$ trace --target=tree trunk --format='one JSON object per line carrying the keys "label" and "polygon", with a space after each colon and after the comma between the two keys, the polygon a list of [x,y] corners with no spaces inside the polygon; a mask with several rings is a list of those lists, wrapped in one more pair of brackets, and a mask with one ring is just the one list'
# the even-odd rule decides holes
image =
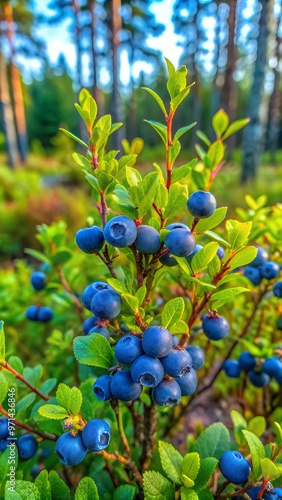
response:
{"label": "tree trunk", "polygon": [[[112,65],[113,79],[112,102],[112,112],[113,122],[120,122],[122,115],[121,103],[119,91],[118,78],[118,59],[119,37],[119,33],[122,27],[122,22],[120,14],[121,4],[121,0],[111,0],[111,24],[112,36],[111,40],[112,52]],[[114,149],[120,149],[121,145],[122,133],[120,129],[113,134]]]}
{"label": "tree trunk", "polygon": [[280,116],[281,95],[280,94],[280,74],[279,70],[280,56],[280,52],[279,50],[281,42],[281,38],[279,36],[279,31],[280,17],[277,20],[276,45],[275,49],[276,65],[274,71],[274,85],[273,92],[270,98],[269,104],[268,117],[268,143],[267,145],[272,154],[272,158],[274,159],[275,152],[277,148],[279,132]]}
{"label": "tree trunk", "polygon": [[261,4],[262,8],[259,23],[259,29],[257,55],[254,68],[253,81],[249,96],[248,105],[248,111],[247,115],[251,119],[250,124],[246,127],[244,135],[244,143],[243,147],[244,151],[243,163],[242,182],[246,182],[249,178],[255,178],[258,164],[263,145],[263,139],[261,117],[261,107],[263,95],[265,72],[265,68],[267,60],[267,48],[269,13],[270,0],[261,0]]}
{"label": "tree trunk", "polygon": [[136,137],[137,133],[137,117],[136,110],[135,89],[135,85],[133,72],[134,58],[134,50],[132,46],[130,49],[131,51],[129,60],[130,68],[130,75],[131,95],[129,100],[129,104],[128,108],[129,112],[128,121],[129,126],[128,135],[128,139],[131,141]]}
{"label": "tree trunk", "polygon": [[6,25],[6,33],[10,48],[10,54],[11,82],[13,97],[14,113],[20,158],[22,162],[26,161],[28,150],[28,144],[26,122],[21,78],[19,68],[14,64],[15,58],[14,34],[13,25],[13,12],[11,4],[6,3],[4,6],[4,10]]}
{"label": "tree trunk", "polygon": [[91,49],[92,71],[92,76],[93,80],[92,87],[92,94],[97,104],[98,110],[97,114],[100,118],[103,114],[104,102],[102,90],[98,86],[98,78],[97,80],[98,70],[97,55],[95,46],[96,34],[96,29],[95,22],[96,24],[95,13],[95,0],[88,0],[88,8],[90,15],[90,23],[91,43],[90,45]]}
{"label": "tree trunk", "polygon": [[2,127],[5,139],[8,163],[13,169],[18,165],[19,161],[17,141],[15,126],[14,121],[13,111],[10,98],[8,82],[7,76],[7,72],[5,60],[3,54],[0,53],[0,114],[2,117]]}
{"label": "tree trunk", "polygon": [[79,20],[79,10],[80,10],[79,6],[76,1],[77,0],[72,0],[72,4],[75,22],[75,37],[76,59],[76,64],[77,70],[76,69],[77,76],[78,91],[79,93],[82,88],[82,54],[80,40],[81,34],[81,30]]}

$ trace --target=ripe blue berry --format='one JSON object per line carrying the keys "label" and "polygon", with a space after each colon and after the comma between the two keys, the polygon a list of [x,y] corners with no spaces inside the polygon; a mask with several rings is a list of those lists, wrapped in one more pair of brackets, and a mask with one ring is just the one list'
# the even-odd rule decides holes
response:
{"label": "ripe blue berry", "polygon": [[232,451],[225,451],[221,457],[219,461],[219,468],[224,478],[234,484],[239,484],[244,483],[247,481],[250,472],[249,463],[243,456],[241,453]]}
{"label": "ripe blue berry", "polygon": [[9,444],[9,439],[5,438],[1,438],[0,441],[0,452],[3,453],[7,448]]}
{"label": "ripe blue berry", "polygon": [[117,343],[115,347],[115,355],[117,360],[121,363],[130,364],[134,362],[137,358],[143,354],[142,341],[134,335],[126,335],[120,339]]}
{"label": "ripe blue berry", "polygon": [[268,385],[270,381],[270,379],[269,375],[261,371],[260,371],[253,370],[249,372],[249,379],[253,386],[260,388],[264,387]]}
{"label": "ripe blue berry", "polygon": [[281,298],[282,298],[282,281],[275,283],[275,285],[273,287],[273,293],[276,297]]}
{"label": "ripe blue berry", "polygon": [[16,442],[20,459],[23,460],[28,460],[32,458],[33,458],[36,453],[38,448],[38,444],[34,436],[30,434],[28,434],[21,436]]}
{"label": "ripe blue berry", "polygon": [[158,326],[153,326],[146,329],[143,335],[142,340],[142,345],[143,349],[148,356],[155,357],[163,357],[167,355],[171,351],[173,343],[172,336],[170,332],[166,329],[162,327]]}
{"label": "ripe blue berry", "polygon": [[274,488],[274,491],[276,495],[277,495],[279,499],[282,498],[282,488],[276,487],[278,488]]}
{"label": "ripe blue berry", "polygon": [[91,309],[93,313],[100,318],[107,319],[109,320],[117,317],[121,310],[121,298],[119,294],[115,291],[109,290],[102,290],[95,295],[91,301]]}
{"label": "ripe blue berry", "polygon": [[49,307],[43,307],[39,309],[38,314],[38,321],[40,321],[44,323],[48,322],[52,320],[54,316],[54,314],[51,308]]}
{"label": "ripe blue berry", "polygon": [[87,449],[83,442],[81,433],[79,433],[75,436],[73,436],[68,432],[63,434],[57,439],[56,444],[56,451],[59,461],[64,464],[72,466],[76,465],[82,461],[85,457],[87,453]]}
{"label": "ripe blue berry", "polygon": [[262,278],[265,278],[269,280],[277,278],[277,277],[279,274],[280,270],[279,265],[275,262],[270,261],[263,263],[260,270]]}
{"label": "ripe blue berry", "polygon": [[180,348],[176,347],[171,350],[165,357],[161,358],[161,362],[164,368],[166,374],[172,377],[182,377],[188,372],[192,365],[192,359],[189,353],[184,348]]}
{"label": "ripe blue berry", "polygon": [[[255,487],[254,487],[249,490],[248,489],[248,494],[252,500],[256,500],[258,496],[261,486],[257,486]],[[264,492],[263,496],[262,494],[262,499],[265,500],[278,500],[276,494],[270,493],[266,493]],[[275,489],[274,490],[275,492]]]}
{"label": "ripe blue berry", "polygon": [[99,291],[104,290],[113,290],[113,289],[109,284],[102,282],[94,282],[85,288],[85,289],[82,296],[82,303],[85,308],[89,310],[91,310],[91,301],[94,295],[96,295]]}
{"label": "ripe blue berry", "polygon": [[99,319],[99,318],[95,316],[92,316],[88,318],[84,321],[83,328],[83,333],[86,335],[88,335],[91,329],[97,326],[97,322]]}
{"label": "ripe blue berry", "polygon": [[181,228],[172,230],[168,233],[165,239],[165,244],[170,253],[176,256],[181,257],[186,257],[193,253],[195,249],[196,245],[196,241],[192,233],[184,229]]}
{"label": "ripe blue berry", "polygon": [[93,452],[97,452],[102,450],[106,448],[109,444],[111,436],[110,426],[104,420],[100,419],[92,419],[87,423],[82,432],[82,439],[84,444],[87,449]]}
{"label": "ripe blue berry", "polygon": [[216,254],[221,261],[224,257],[225,253],[225,251],[223,247],[219,245],[218,249]]}
{"label": "ripe blue berry", "polygon": [[36,321],[38,320],[38,316],[39,308],[36,306],[29,306],[25,313],[26,318],[31,321]]}
{"label": "ripe blue berry", "polygon": [[137,237],[135,241],[135,245],[138,251],[145,254],[154,254],[159,250],[161,243],[160,237],[158,231],[154,228],[150,226],[146,225],[142,225],[137,228]]}
{"label": "ripe blue berry", "polygon": [[216,206],[216,199],[210,192],[198,191],[192,194],[189,198],[187,204],[188,211],[196,218],[200,219],[210,217],[215,212]]}
{"label": "ripe blue berry", "polygon": [[179,402],[181,395],[181,390],[178,384],[175,380],[171,379],[163,379],[160,384],[153,388],[152,395],[153,401],[159,406],[168,406],[176,404]]}
{"label": "ripe blue berry", "polygon": [[178,223],[172,223],[167,226],[166,229],[171,231],[175,229],[179,229],[180,228],[188,230],[190,232],[191,232],[188,226],[182,223],[176,222]]}
{"label": "ripe blue berry", "polygon": [[174,335],[172,336],[173,340],[173,347],[179,344],[179,339],[177,335]]}
{"label": "ripe blue berry", "polygon": [[122,401],[130,401],[134,400],[138,398],[142,392],[142,385],[137,383],[133,381],[129,370],[123,370],[119,371],[113,376],[110,387],[113,397]]}
{"label": "ripe blue berry", "polygon": [[255,267],[247,266],[246,267],[243,274],[249,279],[254,286],[259,286],[262,280],[262,275],[261,277],[260,269]]}
{"label": "ripe blue berry", "polygon": [[242,352],[238,359],[239,365],[241,369],[242,370],[249,371],[254,370],[254,369],[256,366],[256,360],[254,356],[250,353],[247,351],[243,352]]}
{"label": "ripe blue berry", "polygon": [[104,229],[104,236],[106,241],[111,245],[118,248],[123,248],[128,246],[134,243],[136,239],[137,235],[137,229],[134,221],[129,218],[125,216],[117,216],[110,220],[106,225]]}
{"label": "ripe blue berry", "polygon": [[228,335],[230,328],[230,326],[227,320],[221,316],[215,315],[213,316],[209,315],[204,319],[203,324],[203,330],[207,338],[211,340],[215,340],[216,341],[224,338]]}
{"label": "ripe blue berry", "polygon": [[172,253],[166,253],[160,257],[159,261],[164,265],[168,267],[173,267],[177,265],[177,261],[176,260],[171,254]]}
{"label": "ripe blue berry", "polygon": [[240,365],[239,365],[238,361],[229,359],[230,360],[225,361],[224,366],[223,364],[223,369],[228,377],[233,378],[239,378],[241,373]]}
{"label": "ripe blue berry", "polygon": [[186,261],[189,263],[191,263],[192,259],[196,253],[198,253],[203,247],[202,245],[198,244],[196,244],[195,250],[194,250],[192,254],[190,254],[187,258],[186,256]]}
{"label": "ripe blue berry", "polygon": [[31,276],[30,280],[32,285],[35,290],[39,291],[43,289],[45,287],[47,278],[46,274],[41,272],[34,272]]}
{"label": "ripe blue berry", "polygon": [[89,335],[91,335],[93,333],[97,333],[101,335],[107,339],[110,343],[110,335],[109,330],[105,327],[100,327],[96,326],[89,331]]}
{"label": "ripe blue berry", "polygon": [[95,382],[93,386],[93,391],[95,395],[99,400],[104,401],[110,400],[112,398],[112,394],[110,388],[112,377],[109,375],[101,375]]}
{"label": "ripe blue berry", "polygon": [[103,232],[100,228],[96,226],[85,228],[80,229],[76,234],[76,243],[79,248],[86,254],[93,254],[99,252],[103,247],[105,239],[104,238]]}
{"label": "ripe blue berry", "polygon": [[180,378],[176,378],[175,380],[178,384],[180,387],[182,396],[186,396],[190,395],[194,393],[197,387],[197,376],[195,370],[191,367],[188,372]]}
{"label": "ripe blue berry", "polygon": [[275,357],[272,357],[265,360],[262,366],[262,371],[267,374],[271,377],[278,377],[282,376],[282,363],[279,359]]}
{"label": "ripe blue berry", "polygon": [[190,354],[192,361],[192,367],[196,370],[200,369],[203,365],[205,360],[205,355],[204,351],[198,346],[193,344],[186,347],[187,352]]}
{"label": "ripe blue berry", "polygon": [[5,439],[9,437],[8,420],[6,417],[1,417],[0,420],[0,439]]}
{"label": "ripe blue berry", "polygon": [[146,355],[142,355],[136,359],[133,363],[131,367],[131,374],[133,381],[139,383],[144,386],[150,387],[154,387],[160,383],[163,378],[164,374],[164,369],[161,362],[156,358],[151,357]]}
{"label": "ripe blue berry", "polygon": [[257,249],[257,254],[255,258],[250,264],[253,267],[258,267],[262,266],[262,264],[268,261],[268,255],[264,248],[260,247],[262,246],[254,245]]}

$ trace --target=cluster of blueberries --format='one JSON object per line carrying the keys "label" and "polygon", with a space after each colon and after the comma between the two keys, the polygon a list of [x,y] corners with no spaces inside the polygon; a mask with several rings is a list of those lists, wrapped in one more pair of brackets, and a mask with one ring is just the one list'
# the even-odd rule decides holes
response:
{"label": "cluster of blueberries", "polygon": [[257,369],[257,359],[252,354],[246,351],[239,356],[238,361],[230,359],[225,362],[223,368],[228,377],[235,378],[239,378],[242,371],[248,372],[249,379],[253,386],[260,388],[267,386],[269,383],[271,378],[274,378],[279,385],[282,385],[282,362],[279,358],[274,356],[264,360],[260,368]]}
{"label": "cluster of blueberries", "polygon": [[[280,266],[276,262],[268,260],[268,255],[265,249],[260,246],[256,245],[257,250],[257,254],[255,258],[249,265],[245,267],[243,274],[249,279],[254,286],[259,286],[263,279],[271,280],[275,279],[279,276],[280,270]],[[273,289],[273,293],[277,298],[282,298],[282,281],[281,281],[274,284]]]}
{"label": "cluster of blueberries", "polygon": [[0,417],[0,451],[3,453],[7,448],[7,447],[15,442],[18,450],[19,458],[24,461],[29,460],[34,457],[38,449],[38,445],[37,441],[33,435],[29,434],[25,434],[17,440],[10,437],[10,433],[9,429],[8,420],[6,417]]}
{"label": "cluster of blueberries", "polygon": [[[26,318],[31,321],[37,321],[41,322],[46,323],[52,320],[54,316],[53,310],[49,307],[43,307],[36,305],[28,307],[25,313]],[[46,287],[47,277],[45,273],[37,271],[32,274],[30,280],[33,287],[36,291],[40,291]]]}

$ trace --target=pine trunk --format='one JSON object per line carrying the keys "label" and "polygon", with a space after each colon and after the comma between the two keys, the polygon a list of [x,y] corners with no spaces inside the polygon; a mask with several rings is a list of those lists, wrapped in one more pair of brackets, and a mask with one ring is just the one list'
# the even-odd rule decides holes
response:
{"label": "pine trunk", "polygon": [[[112,50],[112,71],[113,77],[112,100],[112,106],[111,111],[113,122],[120,122],[122,117],[121,101],[120,99],[118,79],[118,60],[119,38],[119,34],[122,27],[122,22],[120,14],[121,4],[121,0],[111,0],[111,26],[112,36],[111,40]],[[120,129],[113,135],[114,147],[116,149],[120,149],[121,145],[122,133]]]}
{"label": "pine trunk", "polygon": [[17,141],[15,126],[14,121],[13,109],[11,104],[7,74],[7,70],[5,60],[3,54],[0,53],[0,114],[2,118],[2,127],[5,139],[6,148],[7,154],[7,160],[10,167],[14,168],[18,165],[19,161]]}
{"label": "pine trunk", "polygon": [[268,117],[268,143],[267,145],[272,154],[273,159],[277,148],[278,142],[279,131],[280,117],[280,107],[281,103],[280,86],[280,73],[279,69],[280,63],[280,49],[281,39],[279,36],[279,23],[280,19],[278,19],[277,22],[276,45],[275,49],[276,65],[274,69],[274,85],[273,92],[270,98],[269,104]]}

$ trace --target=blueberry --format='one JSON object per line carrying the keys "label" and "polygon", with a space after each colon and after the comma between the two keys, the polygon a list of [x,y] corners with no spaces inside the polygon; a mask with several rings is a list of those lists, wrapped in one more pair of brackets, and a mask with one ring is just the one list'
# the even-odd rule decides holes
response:
{"label": "blueberry", "polygon": [[238,361],[229,359],[230,360],[225,361],[223,367],[223,369],[227,376],[231,378],[239,378],[241,373],[241,369]]}
{"label": "blueberry", "polygon": [[134,243],[136,239],[137,235],[137,229],[134,221],[129,218],[125,216],[117,216],[110,220],[106,225],[104,229],[104,236],[106,241],[111,245],[118,248],[123,248],[128,246]]}
{"label": "blueberry", "polygon": [[176,260],[171,254],[172,253],[165,253],[165,254],[161,256],[159,260],[161,263],[162,264],[168,267],[173,267],[177,265],[178,264]]}
{"label": "blueberry", "polygon": [[85,289],[82,296],[82,303],[85,308],[89,310],[91,310],[91,301],[93,297],[97,293],[102,290],[113,290],[113,289],[109,284],[102,282],[94,282],[85,288]]}
{"label": "blueberry", "polygon": [[76,244],[84,253],[89,254],[93,254],[99,252],[103,247],[105,239],[104,238],[103,231],[97,226],[91,226],[93,227],[84,228],[80,229],[76,234]]}
{"label": "blueberry", "polygon": [[26,318],[31,321],[36,321],[38,320],[38,316],[39,308],[36,306],[31,306],[26,310],[25,314]]}
{"label": "blueberry", "polygon": [[247,266],[246,267],[243,274],[249,279],[254,286],[259,286],[262,280],[262,277],[259,269],[255,267]]}
{"label": "blueberry", "polygon": [[282,374],[280,373],[281,374],[277,374],[275,377],[276,382],[280,385],[282,385]]}
{"label": "blueberry", "polygon": [[84,321],[83,328],[83,333],[86,335],[88,335],[91,329],[97,326],[97,321],[98,323],[99,318],[95,316],[91,316],[93,317],[88,318]]}
{"label": "blueberry", "polygon": [[110,388],[113,396],[114,397],[122,401],[130,401],[134,400],[138,398],[142,392],[142,385],[134,382],[131,376],[130,371],[126,370],[122,370],[117,372],[112,379]]}
{"label": "blueberry", "polygon": [[7,448],[10,442],[11,441],[7,438],[1,438],[0,441],[0,452],[3,453]]}
{"label": "blueberry", "polygon": [[230,328],[230,326],[227,320],[221,316],[211,316],[209,315],[204,319],[203,324],[203,330],[207,338],[211,340],[215,340],[216,341],[224,338],[228,335]]}
{"label": "blueberry", "polygon": [[72,466],[76,465],[82,461],[85,457],[87,453],[87,449],[83,442],[81,433],[79,433],[75,436],[73,436],[68,432],[63,434],[57,439],[56,446],[56,451],[59,461],[64,464]]}
{"label": "blueberry", "polygon": [[[258,496],[261,486],[256,486],[247,491],[247,493],[250,497],[252,500],[256,500]],[[275,493],[268,493],[264,492],[262,496],[262,499],[265,500],[278,500],[277,494],[275,491],[277,489],[279,490],[280,488],[274,488],[274,492]]]}
{"label": "blueberry", "polygon": [[203,365],[205,360],[205,354],[203,350],[198,346],[193,344],[194,345],[189,345],[185,348],[190,355],[192,360],[192,367],[196,370],[200,369]]}
{"label": "blueberry", "polygon": [[203,313],[205,314],[202,314],[200,318],[202,322],[203,322],[208,315],[208,313]]}
{"label": "blueberry", "polygon": [[110,426],[104,420],[100,419],[92,419],[87,423],[82,432],[82,439],[84,444],[87,449],[93,452],[97,452],[102,450],[106,448],[109,444],[111,436]]}
{"label": "blueberry", "polygon": [[120,339],[117,343],[115,347],[115,355],[117,360],[121,363],[130,364],[134,362],[137,358],[143,354],[142,341],[135,336],[131,335],[126,335]]}
{"label": "blueberry", "polygon": [[147,328],[143,334],[142,341],[142,345],[143,349],[148,356],[155,357],[163,357],[167,355],[171,351],[173,343],[172,336],[170,332],[166,329],[162,327],[158,326],[152,326]]}
{"label": "blueberry", "polygon": [[33,458],[36,453],[38,448],[38,444],[37,441],[34,436],[30,434],[28,434],[21,436],[16,442],[20,459],[23,460],[28,460],[32,458]]}
{"label": "blueberry", "polygon": [[101,375],[95,382],[93,386],[93,391],[95,395],[99,400],[103,401],[107,401],[111,399],[112,399],[112,394],[110,388],[112,377],[109,375]]}
{"label": "blueberry", "polygon": [[273,287],[273,293],[276,297],[281,298],[282,298],[282,281],[275,283]]}
{"label": "blueberry", "polygon": [[197,376],[195,370],[191,367],[188,372],[184,375],[182,377],[178,378],[175,379],[178,384],[180,387],[182,396],[186,396],[190,395],[194,393],[197,387]]}
{"label": "blueberry", "polygon": [[218,249],[216,254],[221,261],[224,257],[225,253],[225,251],[223,247],[219,245]]}
{"label": "blueberry", "polygon": [[159,384],[162,380],[164,375],[164,369],[161,362],[156,358],[151,357],[146,355],[142,355],[136,359],[133,363],[131,367],[131,375],[134,382],[139,383],[144,386],[150,387],[154,387]]}
{"label": "blueberry", "polygon": [[6,417],[1,417],[0,420],[0,439],[5,439],[9,437],[8,420]]}
{"label": "blueberry", "polygon": [[184,229],[181,228],[172,230],[168,233],[165,239],[165,244],[170,253],[176,256],[181,257],[186,257],[193,253],[195,249],[196,245],[196,241],[192,233]]}
{"label": "blueberry", "polygon": [[215,212],[216,206],[216,199],[210,192],[198,191],[192,194],[189,198],[187,204],[188,211],[196,218],[206,218],[211,216]]}
{"label": "blueberry", "polygon": [[54,314],[51,308],[49,307],[43,307],[39,309],[38,314],[38,321],[40,321],[44,323],[48,322],[52,320],[54,316]]}
{"label": "blueberry", "polygon": [[196,244],[195,250],[194,250],[192,254],[190,254],[187,258],[186,256],[186,261],[189,263],[191,263],[192,259],[196,253],[198,253],[203,247],[202,245],[198,244]]}
{"label": "blueberry", "polygon": [[269,375],[261,371],[260,371],[253,370],[249,372],[249,379],[253,386],[260,388],[264,387],[268,385],[270,381],[270,379]]}
{"label": "blueberry", "polygon": [[101,335],[107,339],[109,342],[110,340],[110,335],[109,330],[105,327],[100,327],[96,326],[90,330],[88,334],[97,333]]}
{"label": "blueberry", "polygon": [[278,488],[274,488],[274,491],[275,493],[278,497],[280,500],[282,497],[282,488],[276,487]]}
{"label": "blueberry", "polygon": [[258,267],[262,266],[263,263],[267,262],[268,258],[268,255],[266,251],[261,246],[255,245],[254,245],[257,249],[257,254],[255,258],[250,264],[253,267]]}
{"label": "blueberry", "polygon": [[121,310],[121,298],[119,294],[115,291],[109,290],[102,290],[95,295],[91,301],[91,309],[93,313],[97,316],[101,318],[110,320],[117,317]]}
{"label": "blueberry", "polygon": [[219,468],[224,478],[234,484],[239,484],[244,483],[247,481],[250,472],[249,463],[243,456],[241,453],[233,451],[225,451],[221,457],[219,461]]}
{"label": "blueberry", "polygon": [[247,351],[243,352],[242,352],[238,359],[239,365],[241,369],[242,370],[249,371],[254,370],[254,369],[256,366],[256,360],[254,356],[250,353]]}
{"label": "blueberry", "polygon": [[280,270],[279,265],[275,262],[269,261],[262,264],[260,271],[262,277],[267,279],[270,280],[277,278],[279,274]]}
{"label": "blueberry", "polygon": [[173,348],[165,357],[161,358],[161,362],[164,368],[166,374],[172,377],[181,377],[185,375],[189,370],[192,365],[192,359],[189,353],[183,348]]}
{"label": "blueberry", "polygon": [[154,228],[150,226],[146,225],[142,225],[137,228],[137,237],[135,241],[135,245],[138,251],[145,254],[154,254],[159,250],[161,243],[160,237],[158,231]]}
{"label": "blueberry", "polygon": [[160,384],[153,388],[152,393],[152,397],[154,402],[159,406],[168,406],[176,404],[179,402],[181,395],[181,391],[180,387],[176,381],[172,379],[163,379]]}
{"label": "blueberry", "polygon": [[39,291],[43,289],[45,287],[47,278],[46,274],[41,272],[34,272],[31,276],[30,280],[32,285],[35,290]]}
{"label": "blueberry", "polygon": [[275,357],[272,357],[265,360],[262,366],[262,371],[267,374],[271,377],[278,377],[282,376],[282,363],[279,359]]}
{"label": "blueberry", "polygon": [[172,230],[181,228],[184,229],[189,230],[187,231],[191,232],[188,226],[182,223],[173,223],[169,224],[166,228],[166,229],[171,231]]}
{"label": "blueberry", "polygon": [[174,335],[172,336],[173,340],[173,347],[179,344],[179,339],[177,335]]}

